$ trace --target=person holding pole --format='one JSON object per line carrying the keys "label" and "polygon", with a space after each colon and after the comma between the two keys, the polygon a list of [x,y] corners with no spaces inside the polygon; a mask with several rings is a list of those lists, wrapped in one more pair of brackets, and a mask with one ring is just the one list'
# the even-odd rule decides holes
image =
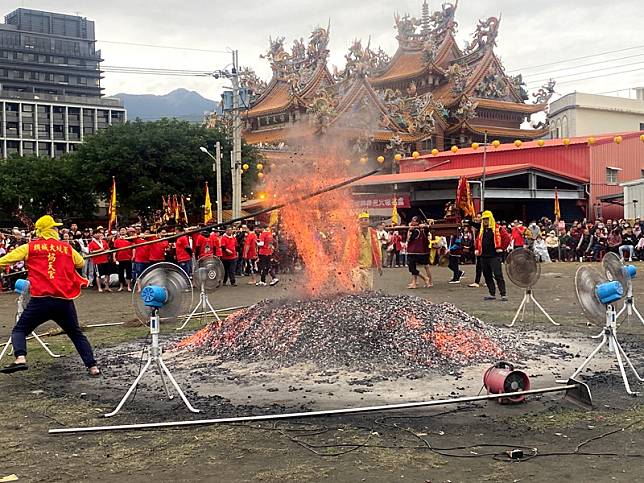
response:
{"label": "person holding pole", "polygon": [[94,358],[92,347],[80,328],[73,299],[79,296],[82,287],[87,286],[88,280],[79,275],[76,269],[84,267],[84,258],[68,244],[60,241],[57,227],[62,226],[49,215],[45,215],[35,222],[36,238],[28,243],[17,248],[0,259],[0,267],[14,264],[19,261],[26,261],[31,298],[13,330],[11,339],[14,350],[15,362],[1,369],[0,372],[8,374],[28,369],[26,337],[38,327],[49,320],[56,322],[71,340],[88,370],[90,377],[97,377],[101,374]]}

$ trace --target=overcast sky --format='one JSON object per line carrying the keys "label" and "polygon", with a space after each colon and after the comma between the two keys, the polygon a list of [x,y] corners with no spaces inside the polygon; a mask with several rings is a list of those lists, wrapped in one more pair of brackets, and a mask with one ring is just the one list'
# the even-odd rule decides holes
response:
{"label": "overcast sky", "polygon": [[[18,6],[81,15],[95,22],[98,46],[102,51],[105,66],[130,66],[198,70],[223,69],[230,61],[229,54],[190,51],[122,45],[108,42],[128,42],[225,51],[228,47],[238,49],[241,66],[252,66],[267,81],[270,77],[270,67],[258,56],[267,50],[269,36],[286,36],[286,45],[290,46],[294,38],[307,37],[313,27],[331,22],[330,64],[342,65],[345,53],[354,38],[371,39],[371,46],[381,46],[392,56],[396,49],[393,15],[395,11],[420,16],[422,0],[168,0],[0,0],[0,13],[6,14]],[[644,85],[644,38],[643,34],[644,0],[618,0],[612,3],[596,0],[460,0],[456,18],[458,25],[457,40],[460,46],[471,37],[478,19],[502,14],[497,51],[509,72],[520,68],[530,87],[549,76],[561,79],[556,92],[563,94],[576,90],[596,93]],[[103,85],[107,95],[119,92],[164,94],[179,87],[195,90],[209,98],[218,100],[224,81],[215,79],[106,73]],[[641,48],[538,68],[533,66],[609,51],[641,46]],[[439,9],[441,1],[429,1],[431,10]],[[569,82],[576,79],[598,75],[602,78]],[[604,74],[639,69],[634,72],[608,76]]]}

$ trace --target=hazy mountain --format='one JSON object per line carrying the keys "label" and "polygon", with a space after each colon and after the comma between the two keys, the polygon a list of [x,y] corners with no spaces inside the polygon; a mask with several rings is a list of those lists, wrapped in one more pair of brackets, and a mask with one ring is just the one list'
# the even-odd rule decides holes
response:
{"label": "hazy mountain", "polygon": [[181,119],[198,122],[202,121],[205,112],[220,111],[220,103],[205,98],[196,92],[180,88],[165,95],[137,94],[118,93],[112,96],[122,100],[127,110],[128,119],[133,120],[139,118],[146,121],[157,120],[164,117]]}

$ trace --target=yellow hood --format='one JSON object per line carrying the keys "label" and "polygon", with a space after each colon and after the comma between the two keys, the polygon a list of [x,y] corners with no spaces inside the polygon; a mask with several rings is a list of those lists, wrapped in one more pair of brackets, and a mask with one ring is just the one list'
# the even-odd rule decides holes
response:
{"label": "yellow hood", "polygon": [[[496,227],[496,223],[493,215],[491,211],[487,210],[482,213],[481,218],[481,219],[485,218],[489,218],[489,228],[491,228],[494,232]],[[484,229],[483,224],[481,224],[480,233],[481,234],[482,234]]]}

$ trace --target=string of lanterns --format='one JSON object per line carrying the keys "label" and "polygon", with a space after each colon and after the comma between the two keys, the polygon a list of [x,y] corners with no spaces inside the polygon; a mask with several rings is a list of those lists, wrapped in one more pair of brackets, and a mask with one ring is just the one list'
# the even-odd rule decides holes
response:
{"label": "string of lanterns", "polygon": [[[265,176],[264,166],[260,161],[255,167],[257,172],[257,176],[261,182]],[[502,145],[501,140],[495,139],[490,144],[492,148],[497,149]],[[400,162],[405,156],[401,153],[395,153],[392,159],[396,162]],[[364,155],[359,158],[359,164],[364,165],[368,164],[369,160],[368,156]],[[623,137],[619,135],[613,137],[613,143],[620,145],[623,141]],[[561,141],[564,147],[570,146],[572,142],[570,138],[563,138]],[[517,138],[512,144],[518,149],[522,147],[523,141]],[[477,142],[473,142],[470,146],[472,150],[477,151],[482,145]],[[545,139],[538,139],[535,144],[540,148],[546,145]],[[596,138],[590,135],[587,139],[588,144],[593,146],[596,142]],[[386,160],[385,156],[379,155],[376,160],[380,165],[384,164]],[[459,146],[453,144],[449,150],[455,154],[460,150]],[[419,151],[413,151],[410,156],[414,159],[418,159],[421,155]],[[250,170],[250,165],[245,162],[242,166],[244,174]],[[436,156],[441,153],[436,147],[431,150],[431,156]],[[343,161],[344,165],[348,167],[352,164],[352,160],[348,158]],[[640,141],[644,143],[644,133],[639,136]],[[275,168],[274,164],[270,167]]]}

